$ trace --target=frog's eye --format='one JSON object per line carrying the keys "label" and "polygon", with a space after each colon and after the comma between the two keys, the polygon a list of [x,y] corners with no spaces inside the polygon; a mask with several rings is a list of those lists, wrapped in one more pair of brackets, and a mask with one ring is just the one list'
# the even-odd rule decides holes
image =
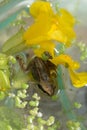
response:
{"label": "frog's eye", "polygon": [[57,76],[57,72],[55,70],[51,70],[50,73],[50,74],[52,78],[56,78]]}

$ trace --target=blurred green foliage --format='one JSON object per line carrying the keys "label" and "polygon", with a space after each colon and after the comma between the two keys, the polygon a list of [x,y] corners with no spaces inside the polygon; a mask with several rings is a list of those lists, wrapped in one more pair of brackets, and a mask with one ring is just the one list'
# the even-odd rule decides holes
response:
{"label": "blurred green foliage", "polygon": [[12,130],[21,130],[24,126],[24,119],[23,114],[18,111],[20,110],[16,111],[18,110],[12,108],[12,109],[8,107],[2,106],[0,106],[0,130],[11,130],[12,127]]}

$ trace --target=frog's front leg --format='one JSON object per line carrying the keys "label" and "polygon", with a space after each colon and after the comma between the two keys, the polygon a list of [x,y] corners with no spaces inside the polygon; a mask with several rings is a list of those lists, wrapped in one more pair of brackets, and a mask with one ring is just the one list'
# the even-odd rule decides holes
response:
{"label": "frog's front leg", "polygon": [[17,54],[16,59],[18,62],[20,66],[21,70],[23,70],[25,72],[29,72],[31,69],[31,64],[30,66],[28,62],[27,64],[28,59],[27,61],[27,57],[26,55],[26,60],[24,60],[24,58],[22,56],[18,55]]}
{"label": "frog's front leg", "polygon": [[26,67],[27,68],[25,63],[23,59],[18,55],[17,54],[16,59],[18,62],[20,66],[23,71],[26,71]]}

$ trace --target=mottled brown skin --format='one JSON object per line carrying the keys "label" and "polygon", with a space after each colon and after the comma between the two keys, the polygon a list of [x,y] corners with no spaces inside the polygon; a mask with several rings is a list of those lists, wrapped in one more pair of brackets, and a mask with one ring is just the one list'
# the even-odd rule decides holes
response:
{"label": "mottled brown skin", "polygon": [[[46,61],[42,60],[40,57],[36,57],[31,61],[32,62],[28,65],[31,66],[31,72],[35,80],[38,81],[38,85],[41,89],[42,87],[42,90],[46,92],[47,94],[52,95],[54,94],[54,91],[56,87],[55,82],[54,83],[55,75],[52,75],[51,71],[52,73],[52,70],[55,74],[56,72],[56,67],[53,63],[48,60]],[[51,76],[54,76],[54,77],[53,77]]]}
{"label": "mottled brown skin", "polygon": [[49,95],[52,96],[54,93],[56,86],[55,82],[57,71],[56,73],[56,68],[57,68],[51,61],[47,60],[46,61],[41,58],[36,56],[36,57],[33,58],[30,62],[27,67],[25,67],[23,62],[22,61],[18,56],[17,59],[18,60],[20,64],[22,69],[27,71],[30,70],[33,76],[33,77],[36,81],[38,86],[45,92]]}

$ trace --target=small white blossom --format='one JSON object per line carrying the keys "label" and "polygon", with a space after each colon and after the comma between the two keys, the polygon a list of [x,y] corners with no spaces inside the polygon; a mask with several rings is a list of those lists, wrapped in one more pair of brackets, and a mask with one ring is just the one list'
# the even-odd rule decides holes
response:
{"label": "small white blossom", "polygon": [[37,115],[37,117],[42,117],[44,115],[40,112],[38,112]]}

